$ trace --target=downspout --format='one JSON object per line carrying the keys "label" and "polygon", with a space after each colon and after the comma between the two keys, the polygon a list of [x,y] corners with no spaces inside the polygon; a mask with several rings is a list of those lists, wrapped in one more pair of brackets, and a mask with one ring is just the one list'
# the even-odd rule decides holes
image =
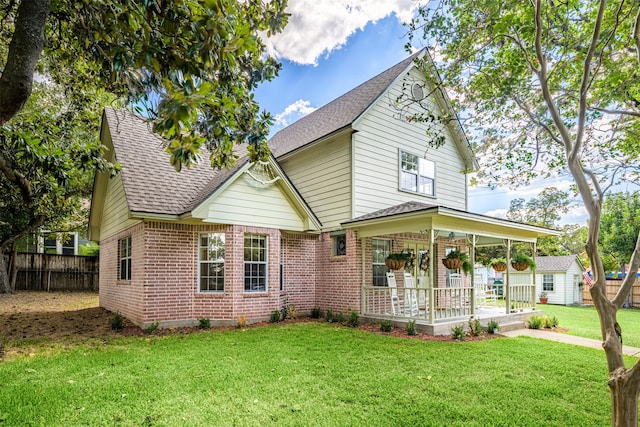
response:
{"label": "downspout", "polygon": [[365,292],[366,292],[365,288],[366,284],[365,272],[366,266],[366,239],[361,237],[361,253],[362,251],[361,258],[362,262],[361,269],[361,302],[360,313],[365,315],[365,300],[366,296]]}

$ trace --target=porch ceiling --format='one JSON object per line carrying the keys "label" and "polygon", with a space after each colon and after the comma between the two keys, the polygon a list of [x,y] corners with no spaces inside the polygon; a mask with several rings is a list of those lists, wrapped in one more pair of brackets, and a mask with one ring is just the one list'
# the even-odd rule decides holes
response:
{"label": "porch ceiling", "polygon": [[527,242],[535,242],[537,238],[558,235],[559,231],[515,222],[440,206],[429,205],[416,202],[411,202],[385,209],[342,223],[343,228],[357,231],[359,237],[369,237],[399,233],[411,232],[415,233],[428,230],[444,230],[456,233],[473,234],[479,237],[477,246],[496,244],[501,243],[503,239],[508,239]]}

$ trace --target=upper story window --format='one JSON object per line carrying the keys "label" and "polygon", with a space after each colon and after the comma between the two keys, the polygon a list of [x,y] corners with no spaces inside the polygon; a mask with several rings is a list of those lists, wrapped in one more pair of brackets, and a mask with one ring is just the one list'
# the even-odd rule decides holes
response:
{"label": "upper story window", "polygon": [[204,233],[199,235],[199,288],[201,292],[220,292],[224,291],[225,266],[225,233]]}
{"label": "upper story window", "polygon": [[435,162],[431,161],[403,151],[401,152],[400,179],[400,186],[401,190],[413,192],[429,196],[435,196]]}
{"label": "upper story window", "polygon": [[118,241],[119,248],[119,279],[125,281],[131,280],[132,260],[132,238],[133,237],[129,236],[125,238]]}
{"label": "upper story window", "polygon": [[267,236],[246,234],[244,238],[244,288],[245,292],[267,292]]}

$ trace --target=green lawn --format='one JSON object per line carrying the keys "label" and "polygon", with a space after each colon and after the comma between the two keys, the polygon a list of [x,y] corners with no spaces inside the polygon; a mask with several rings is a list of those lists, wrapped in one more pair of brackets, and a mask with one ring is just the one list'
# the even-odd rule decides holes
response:
{"label": "green lawn", "polygon": [[[567,328],[569,334],[596,339],[602,339],[597,312],[594,307],[571,307],[555,305],[537,305],[537,308],[543,311],[544,315],[557,317],[562,328]],[[640,347],[640,310],[636,309],[621,309],[618,313],[618,321],[622,328],[623,344],[635,347]]]}
{"label": "green lawn", "polygon": [[31,425],[53,426],[86,425],[148,426],[252,426],[276,425],[352,426],[420,426],[425,425],[494,426],[600,426],[609,424],[610,405],[604,354],[597,350],[526,338],[500,338],[479,342],[448,343],[389,337],[330,324],[313,322],[272,325],[266,327],[179,335],[121,338],[99,344],[88,344],[0,363],[0,424],[4,426]]}

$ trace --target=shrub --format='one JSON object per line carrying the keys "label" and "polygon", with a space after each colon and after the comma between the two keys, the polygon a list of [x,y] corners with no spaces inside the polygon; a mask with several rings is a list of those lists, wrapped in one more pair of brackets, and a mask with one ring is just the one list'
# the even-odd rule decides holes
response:
{"label": "shrub", "polygon": [[531,329],[539,329],[542,327],[543,323],[543,319],[536,315],[532,315],[527,321],[527,326]]}
{"label": "shrub", "polygon": [[387,319],[380,321],[380,327],[381,331],[386,332],[391,332],[393,329],[393,324],[391,320]]}
{"label": "shrub", "polygon": [[198,322],[198,328],[201,329],[208,329],[211,327],[210,320],[207,318],[199,318]]}
{"label": "shrub", "polygon": [[415,320],[409,320],[407,323],[406,327],[406,331],[408,335],[413,336],[417,335],[416,322]]}
{"label": "shrub", "polygon": [[316,307],[312,308],[310,316],[312,317],[310,318],[318,319],[322,317],[322,312],[320,308]]}
{"label": "shrub", "polygon": [[479,319],[470,319],[469,322],[469,331],[472,336],[478,336],[482,333],[482,328],[481,323]]}
{"label": "shrub", "polygon": [[488,322],[487,329],[488,333],[492,334],[497,333],[500,329],[498,322],[494,319],[492,319]]}
{"label": "shrub", "polygon": [[116,312],[114,316],[110,319],[110,326],[112,330],[122,330],[124,327],[124,317],[118,312]]}
{"label": "shrub", "polygon": [[299,315],[297,308],[293,305],[290,305],[288,309],[288,317],[295,320],[296,319],[300,316]]}
{"label": "shrub", "polygon": [[344,323],[346,319],[345,315],[341,312],[336,312],[338,313],[334,313],[333,317],[333,321],[337,323]]}
{"label": "shrub", "polygon": [[273,310],[270,316],[270,321],[271,323],[275,323],[280,322],[281,318],[281,311],[279,310]]}
{"label": "shrub", "polygon": [[360,320],[358,311],[353,310],[355,311],[351,311],[348,320],[348,325],[351,327],[356,327],[360,325]]}
{"label": "shrub", "polygon": [[550,319],[551,324],[552,328],[554,328],[558,327],[559,323],[559,321],[556,316],[552,316]]}
{"label": "shrub", "polygon": [[238,328],[243,328],[247,326],[247,321],[246,316],[242,315],[237,319],[237,324]]}
{"label": "shrub", "polygon": [[332,310],[331,309],[327,309],[325,315],[325,320],[330,323],[334,322],[334,314]]}
{"label": "shrub", "polygon": [[286,320],[286,317],[287,319],[289,313],[288,298],[285,298],[284,300],[281,308],[280,311],[281,320]]}
{"label": "shrub", "polygon": [[154,322],[149,325],[149,326],[142,330],[146,334],[150,334],[154,331],[159,327],[159,322]]}
{"label": "shrub", "polygon": [[459,325],[454,327],[451,329],[451,338],[458,341],[461,341],[465,339],[465,334],[463,325]]}

